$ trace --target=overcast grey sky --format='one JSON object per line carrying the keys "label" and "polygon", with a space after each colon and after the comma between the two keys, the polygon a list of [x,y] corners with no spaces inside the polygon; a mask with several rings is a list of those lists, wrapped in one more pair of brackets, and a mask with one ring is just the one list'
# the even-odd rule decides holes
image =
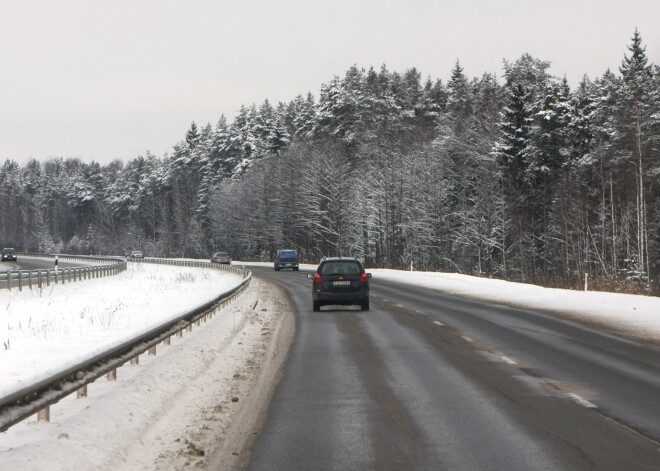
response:
{"label": "overcast grey sky", "polygon": [[317,98],[320,87],[355,64],[365,68],[386,64],[389,70],[404,71],[414,66],[426,77],[446,81],[457,58],[470,78],[488,72],[502,76],[502,59],[515,60],[524,52],[553,63],[550,72],[576,85],[584,74],[594,79],[610,68],[617,71],[635,28],[639,29],[651,61],[660,65],[660,0],[397,0],[215,0],[160,1],[152,0],[0,0],[0,163],[9,157],[24,165],[31,157],[43,161],[53,157],[78,157],[85,161],[109,162],[115,159],[130,160],[149,151],[161,157],[183,138],[191,122],[215,124],[223,112],[231,120],[241,104],[288,101],[310,90]]}

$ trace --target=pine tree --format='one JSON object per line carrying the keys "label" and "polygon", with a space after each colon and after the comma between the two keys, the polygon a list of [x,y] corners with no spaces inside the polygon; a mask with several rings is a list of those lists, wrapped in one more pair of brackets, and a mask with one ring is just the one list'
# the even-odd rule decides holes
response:
{"label": "pine tree", "polygon": [[635,172],[637,231],[637,258],[642,276],[646,276],[650,263],[648,229],[648,213],[647,204],[648,182],[648,169],[653,159],[654,151],[652,147],[653,140],[652,133],[654,105],[651,101],[651,91],[652,70],[648,62],[639,32],[635,30],[629,50],[631,54],[630,57],[624,55],[620,71],[622,75],[622,82],[620,108],[621,112],[619,116],[618,128],[620,132],[618,143],[621,149],[630,156],[630,161],[634,164]]}
{"label": "pine tree", "polygon": [[192,149],[196,146],[199,135],[195,122],[193,121],[189,130],[186,135],[186,144],[187,142],[189,148]]}
{"label": "pine tree", "polygon": [[[509,104],[503,109],[500,125],[501,135],[494,148],[493,155],[498,163],[500,178],[507,214],[505,218],[507,226],[500,229],[503,239],[501,244],[502,250],[502,272],[505,277],[510,276],[510,270],[515,269],[522,272],[522,279],[526,278],[524,267],[526,258],[525,241],[528,236],[528,224],[529,208],[527,180],[527,155],[533,122],[531,103],[531,96],[526,87],[518,83],[514,83],[510,88]],[[509,253],[517,248],[517,266],[510,266]]]}
{"label": "pine tree", "polygon": [[455,118],[458,122],[462,122],[466,117],[470,115],[472,111],[471,94],[470,86],[467,78],[464,74],[459,61],[457,60],[452,72],[451,78],[447,85],[448,95],[447,109]]}

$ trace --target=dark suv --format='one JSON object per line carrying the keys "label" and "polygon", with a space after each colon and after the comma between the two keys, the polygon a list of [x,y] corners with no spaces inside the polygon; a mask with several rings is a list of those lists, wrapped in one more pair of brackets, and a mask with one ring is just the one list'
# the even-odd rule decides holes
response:
{"label": "dark suv", "polygon": [[278,271],[283,268],[290,268],[295,271],[299,271],[299,264],[300,260],[298,252],[295,250],[278,250],[275,257],[274,262],[274,270]]}
{"label": "dark suv", "polygon": [[360,305],[363,311],[369,310],[369,280],[372,274],[366,273],[361,262],[354,258],[326,258],[321,261],[315,274],[309,274],[307,278],[314,279],[312,290],[314,311],[319,311],[322,305]]}

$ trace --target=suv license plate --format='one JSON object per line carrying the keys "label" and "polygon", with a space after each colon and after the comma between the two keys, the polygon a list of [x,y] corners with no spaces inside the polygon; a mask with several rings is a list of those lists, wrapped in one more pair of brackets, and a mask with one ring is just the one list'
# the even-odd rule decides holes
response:
{"label": "suv license plate", "polygon": [[344,280],[342,281],[335,281],[334,280],[333,285],[337,286],[338,285],[347,286],[345,285],[349,285],[352,283],[348,280]]}

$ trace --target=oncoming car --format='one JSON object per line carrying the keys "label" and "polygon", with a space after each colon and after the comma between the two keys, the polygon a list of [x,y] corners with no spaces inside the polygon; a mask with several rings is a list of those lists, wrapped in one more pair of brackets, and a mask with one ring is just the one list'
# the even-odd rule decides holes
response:
{"label": "oncoming car", "polygon": [[132,251],[130,255],[130,258],[133,259],[143,259],[144,257],[144,255],[142,251]]}
{"label": "oncoming car", "polygon": [[307,277],[313,280],[312,292],[313,300],[313,310],[318,312],[323,305],[360,305],[362,311],[369,310],[369,281],[372,275],[366,272],[361,262],[354,258],[337,257],[339,258],[326,258],[322,260],[317,269],[316,274],[311,274]]}
{"label": "oncoming car", "polygon": [[212,255],[210,261],[213,263],[227,264],[231,264],[231,258],[228,252],[217,252]]}
{"label": "oncoming car", "polygon": [[16,252],[14,248],[4,248],[2,252],[2,261],[17,261],[17,259]]}

